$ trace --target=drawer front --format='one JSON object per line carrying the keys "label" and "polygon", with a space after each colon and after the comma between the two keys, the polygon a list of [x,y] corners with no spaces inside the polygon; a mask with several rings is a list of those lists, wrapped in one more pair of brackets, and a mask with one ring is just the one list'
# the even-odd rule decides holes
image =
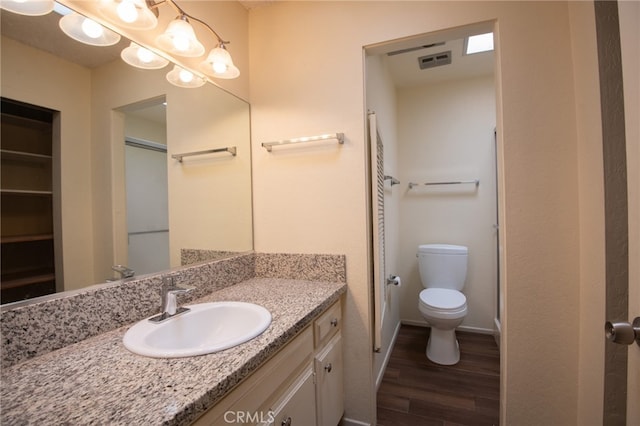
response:
{"label": "drawer front", "polygon": [[341,306],[340,302],[338,301],[316,320],[314,324],[314,339],[315,347],[318,348],[325,342],[329,340],[341,327],[342,323]]}

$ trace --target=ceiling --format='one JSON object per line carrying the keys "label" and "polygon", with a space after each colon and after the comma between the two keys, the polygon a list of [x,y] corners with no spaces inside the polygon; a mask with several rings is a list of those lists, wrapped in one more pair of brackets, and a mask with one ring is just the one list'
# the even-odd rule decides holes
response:
{"label": "ceiling", "polygon": [[[467,55],[463,55],[464,39],[458,39],[447,41],[442,45],[426,48],[419,48],[413,51],[411,46],[401,46],[409,52],[390,55],[382,53],[396,87],[409,87],[428,84],[432,84],[447,81],[471,78],[483,75],[492,75],[494,68],[494,51]],[[436,67],[422,70],[419,66],[419,57],[447,51],[451,51],[451,64]],[[416,42],[414,46],[418,47],[424,45]]]}

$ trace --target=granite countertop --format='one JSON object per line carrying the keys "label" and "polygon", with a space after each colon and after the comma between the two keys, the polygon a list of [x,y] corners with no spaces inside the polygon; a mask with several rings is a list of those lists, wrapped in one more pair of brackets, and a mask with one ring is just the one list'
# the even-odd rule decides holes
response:
{"label": "granite countertop", "polygon": [[253,278],[203,297],[193,303],[230,300],[256,303],[268,309],[272,316],[272,323],[264,333],[249,342],[217,353],[193,357],[170,359],[148,358],[131,353],[122,345],[122,338],[130,325],[100,335],[15,365],[2,371],[1,408],[0,424],[56,424],[187,425],[195,420],[218,401],[239,382],[253,372],[346,291],[346,284],[342,283],[263,278]]}

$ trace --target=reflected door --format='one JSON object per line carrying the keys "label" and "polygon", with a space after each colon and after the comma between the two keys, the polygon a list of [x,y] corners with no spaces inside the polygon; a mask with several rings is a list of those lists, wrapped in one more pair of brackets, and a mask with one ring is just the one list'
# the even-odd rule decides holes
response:
{"label": "reflected door", "polygon": [[144,274],[169,269],[169,235],[168,212],[167,167],[167,153],[161,149],[128,140],[125,148],[127,211],[128,246],[128,267],[136,271],[136,275]]}

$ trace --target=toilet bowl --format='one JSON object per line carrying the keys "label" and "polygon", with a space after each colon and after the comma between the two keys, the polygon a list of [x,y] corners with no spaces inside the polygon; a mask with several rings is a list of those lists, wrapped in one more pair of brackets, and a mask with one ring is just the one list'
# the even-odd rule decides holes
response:
{"label": "toilet bowl", "polygon": [[462,246],[439,244],[419,245],[418,255],[420,276],[424,289],[420,292],[418,306],[421,313],[430,326],[431,330],[426,350],[427,357],[433,362],[444,365],[452,365],[457,363],[460,358],[459,346],[455,334],[455,330],[463,321],[467,313],[467,303],[465,295],[461,292],[466,276],[468,249]]}
{"label": "toilet bowl", "polygon": [[430,288],[421,291],[419,298],[419,310],[431,327],[430,337],[427,344],[426,355],[433,362],[444,365],[452,365],[457,363],[460,358],[459,346],[455,334],[455,330],[463,321],[467,313],[466,297],[461,292],[454,290],[434,288]]}

